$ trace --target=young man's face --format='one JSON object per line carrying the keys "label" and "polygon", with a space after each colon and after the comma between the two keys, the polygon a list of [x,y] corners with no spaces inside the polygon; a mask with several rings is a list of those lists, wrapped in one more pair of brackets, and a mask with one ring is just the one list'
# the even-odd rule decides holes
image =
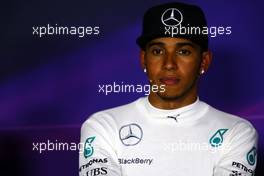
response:
{"label": "young man's face", "polygon": [[141,60],[142,66],[147,69],[148,80],[149,78],[151,85],[155,84],[159,86],[164,85],[165,92],[153,93],[164,99],[176,99],[184,96],[188,96],[188,94],[195,94],[196,97],[197,79],[200,73],[202,68],[201,68],[204,55],[201,51],[200,47],[189,40],[180,38],[158,38],[149,42],[146,47],[145,51],[141,51]]}

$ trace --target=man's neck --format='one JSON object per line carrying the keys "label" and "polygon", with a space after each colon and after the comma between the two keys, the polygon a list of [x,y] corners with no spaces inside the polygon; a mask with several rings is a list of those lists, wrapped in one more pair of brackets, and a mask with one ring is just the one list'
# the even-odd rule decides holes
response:
{"label": "man's neck", "polygon": [[165,109],[169,110],[172,109],[176,109],[189,105],[193,103],[197,100],[197,94],[191,94],[185,97],[166,98],[163,98],[159,96],[154,94],[150,94],[148,98],[150,103],[155,107],[161,109]]}

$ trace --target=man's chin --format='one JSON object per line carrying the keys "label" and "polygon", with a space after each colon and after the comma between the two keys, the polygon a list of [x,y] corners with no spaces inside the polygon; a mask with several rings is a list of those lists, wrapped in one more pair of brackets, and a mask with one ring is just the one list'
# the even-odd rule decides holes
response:
{"label": "man's chin", "polygon": [[167,92],[158,92],[157,94],[161,99],[168,100],[175,100],[180,98],[183,96],[180,94],[176,94],[174,91],[173,93]]}

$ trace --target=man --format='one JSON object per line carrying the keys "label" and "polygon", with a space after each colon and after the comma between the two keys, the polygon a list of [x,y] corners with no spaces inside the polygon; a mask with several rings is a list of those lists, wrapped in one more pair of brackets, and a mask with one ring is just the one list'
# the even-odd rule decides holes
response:
{"label": "man", "polygon": [[119,176],[160,176],[221,176],[254,175],[254,170],[256,166],[257,152],[257,133],[253,126],[247,121],[238,117],[219,111],[198,99],[198,80],[207,70],[210,64],[212,55],[208,48],[208,33],[194,32],[178,32],[185,27],[203,28],[207,26],[203,11],[197,6],[180,3],[169,3],[150,8],[144,15],[142,35],[136,40],[141,49],[140,57],[142,67],[148,78],[151,85],[159,86],[159,91],[152,91],[148,97],[143,97],[129,104],[93,114],[83,125],[81,131],[81,143],[84,144],[80,154],[80,163],[79,172],[80,176],[94,176],[98,175]]}

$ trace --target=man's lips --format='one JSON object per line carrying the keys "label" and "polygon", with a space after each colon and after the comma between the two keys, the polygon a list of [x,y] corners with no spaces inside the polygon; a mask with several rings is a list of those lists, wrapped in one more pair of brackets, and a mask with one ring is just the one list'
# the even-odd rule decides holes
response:
{"label": "man's lips", "polygon": [[162,84],[169,85],[175,85],[179,83],[180,81],[180,79],[175,77],[163,77],[165,78],[161,78],[160,81]]}

